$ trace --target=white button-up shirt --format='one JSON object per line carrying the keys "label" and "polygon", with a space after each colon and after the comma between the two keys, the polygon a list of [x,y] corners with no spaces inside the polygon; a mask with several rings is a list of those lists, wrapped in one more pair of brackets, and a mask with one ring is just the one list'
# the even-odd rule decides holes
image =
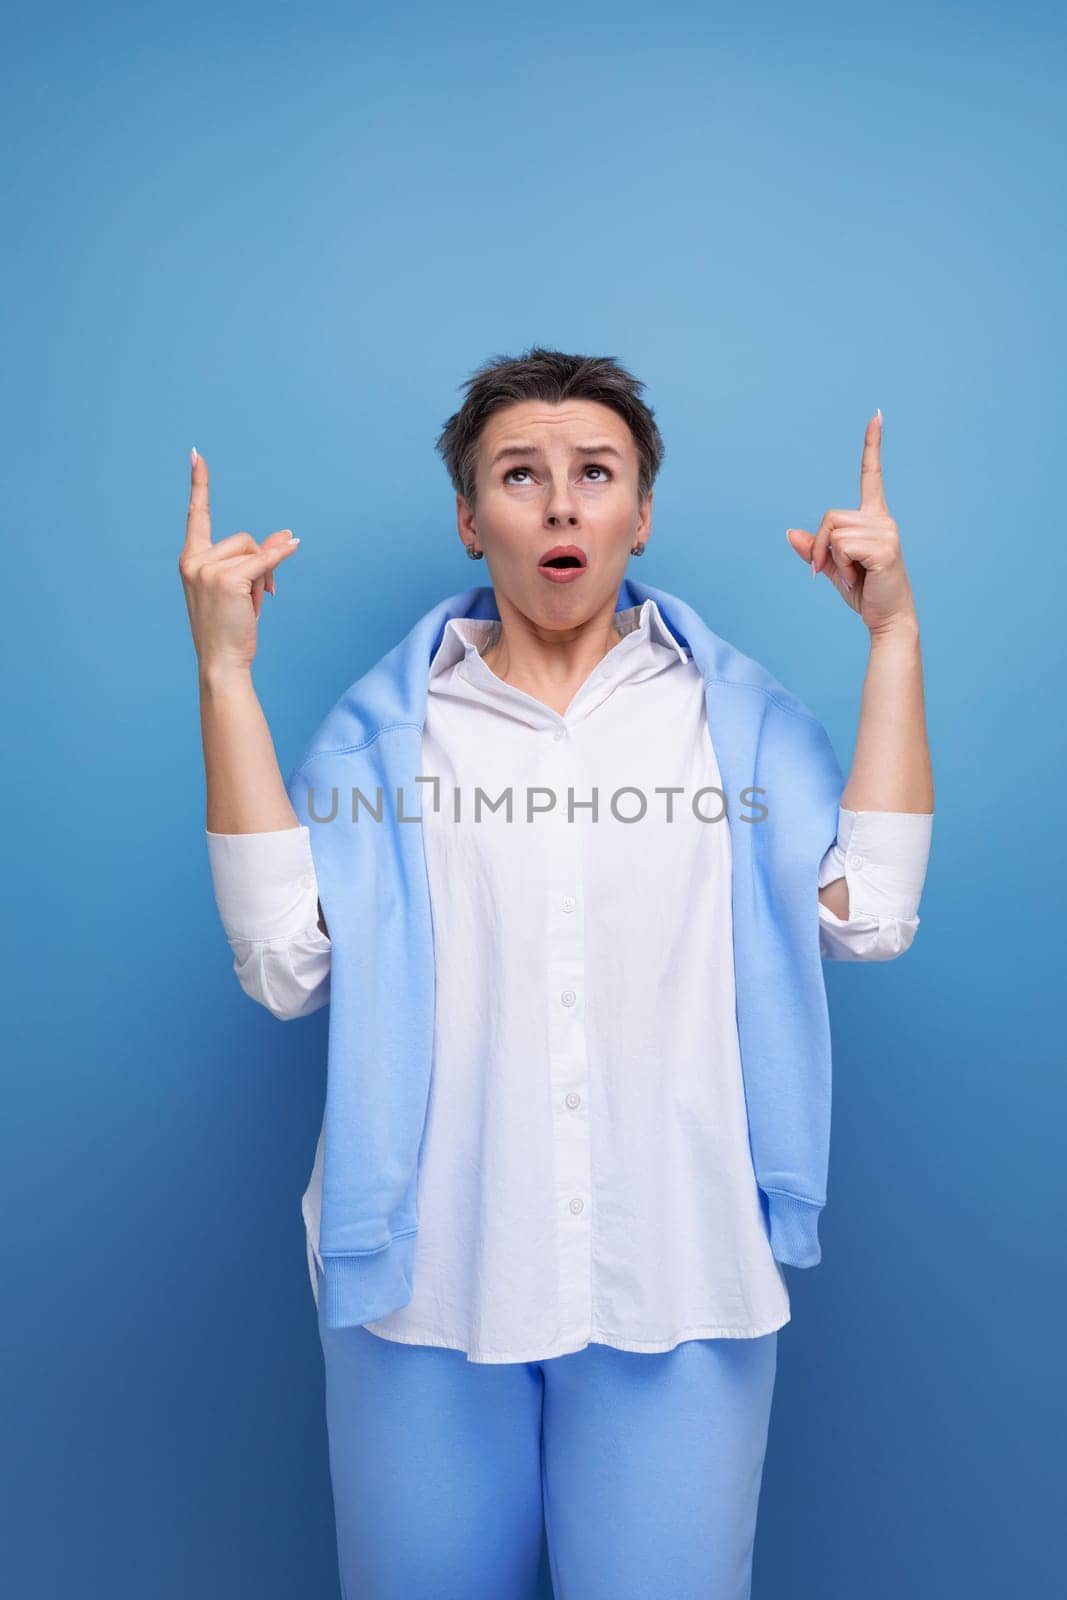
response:
{"label": "white button-up shirt", "polygon": [[[562,715],[494,674],[481,657],[501,628],[494,619],[451,618],[430,666],[422,752],[422,820],[434,931],[436,997],[433,1065],[418,1180],[419,1223],[410,1303],[365,1326],[383,1338],[463,1350],[472,1362],[519,1362],[568,1353],[594,1341],[633,1351],[667,1351],[686,1338],[762,1336],[790,1320],[786,1277],[771,1252],[750,1154],[733,985],[730,842],[700,671],[649,600],[615,615],[622,637],[582,683]],[[279,1017],[303,1016],[329,1001],[330,940],[317,926],[317,891],[308,828],[207,837],[216,896],[242,987]],[[841,812],[838,839],[821,866],[819,885],[844,875],[851,895],[847,921],[818,906],[823,954],[840,959],[886,959],[906,949],[916,929],[933,815]],[[303,1202],[313,1294],[321,1196],[323,1136]]]}

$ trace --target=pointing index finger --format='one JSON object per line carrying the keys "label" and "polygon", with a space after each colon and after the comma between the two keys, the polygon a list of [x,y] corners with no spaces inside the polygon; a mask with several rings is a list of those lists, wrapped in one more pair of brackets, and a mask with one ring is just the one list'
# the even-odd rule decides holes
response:
{"label": "pointing index finger", "polygon": [[209,499],[209,477],[206,462],[200,454],[194,454],[192,467],[190,501],[188,511],[185,546],[186,550],[207,550],[211,544],[211,525]]}
{"label": "pointing index finger", "polygon": [[880,408],[867,424],[862,460],[860,480],[860,510],[888,510],[884,496],[884,488],[881,465],[880,449],[882,432],[882,416]]}

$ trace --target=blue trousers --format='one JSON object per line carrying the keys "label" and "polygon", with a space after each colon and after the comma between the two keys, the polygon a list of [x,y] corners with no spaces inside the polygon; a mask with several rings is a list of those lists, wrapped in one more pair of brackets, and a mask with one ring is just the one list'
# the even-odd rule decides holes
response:
{"label": "blue trousers", "polygon": [[472,1364],[462,1351],[388,1341],[362,1327],[327,1330],[320,1320],[330,1461],[342,1593],[346,1600],[535,1600],[543,1530],[556,1600],[749,1600],[756,1518],[777,1360],[777,1331],[763,1337],[692,1339],[662,1353],[627,1352],[600,1343],[554,1358],[522,1363]]}

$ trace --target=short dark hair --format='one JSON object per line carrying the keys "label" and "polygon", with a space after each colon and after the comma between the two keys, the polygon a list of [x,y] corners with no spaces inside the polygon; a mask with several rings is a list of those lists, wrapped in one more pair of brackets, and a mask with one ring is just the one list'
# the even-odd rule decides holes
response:
{"label": "short dark hair", "polygon": [[476,465],[480,435],[491,415],[505,406],[527,399],[558,403],[571,399],[588,399],[612,408],[627,423],[639,455],[639,497],[642,501],[651,490],[666,450],[652,410],[639,397],[645,385],[613,358],[572,355],[534,345],[519,357],[497,356],[484,363],[462,385],[468,392],[461,408],[448,419],[436,443],[454,487],[474,510],[476,494]]}

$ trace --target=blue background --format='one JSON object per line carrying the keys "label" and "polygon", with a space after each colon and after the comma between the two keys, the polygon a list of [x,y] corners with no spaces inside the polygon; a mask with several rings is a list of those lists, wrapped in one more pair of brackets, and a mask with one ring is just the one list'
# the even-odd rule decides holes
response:
{"label": "blue background", "polygon": [[1064,1105],[1062,607],[1064,21],[1050,6],[860,5],[422,7],[260,4],[9,9],[4,30],[4,624],[8,830],[5,1316],[4,1592],[25,1600],[65,1595],[334,1600],[338,1592],[321,1371],[300,1211],[323,1104],[326,1013],[284,1027],[241,993],[214,905],[205,842],[196,668],[178,571],[193,443],[210,461],[215,535],[291,527],[304,540],[265,604],[255,679],[285,773],[334,699],[437,600],[477,580],[456,536],[453,492],[432,443],[478,363],[535,344],[617,357],[643,378],[668,446],[640,578],[687,598],[714,629],[763,662],[823,718],[848,771],[867,651],[863,625],[790,549],[783,531],[856,499],[864,421],[883,407],[885,479],[922,621],[937,820],[919,936],[898,963],[827,967],[835,1042],[834,1134],[821,1266],[791,1274],[755,1557],[755,1600],[915,1600],[1059,1592],[1062,1576]]}

